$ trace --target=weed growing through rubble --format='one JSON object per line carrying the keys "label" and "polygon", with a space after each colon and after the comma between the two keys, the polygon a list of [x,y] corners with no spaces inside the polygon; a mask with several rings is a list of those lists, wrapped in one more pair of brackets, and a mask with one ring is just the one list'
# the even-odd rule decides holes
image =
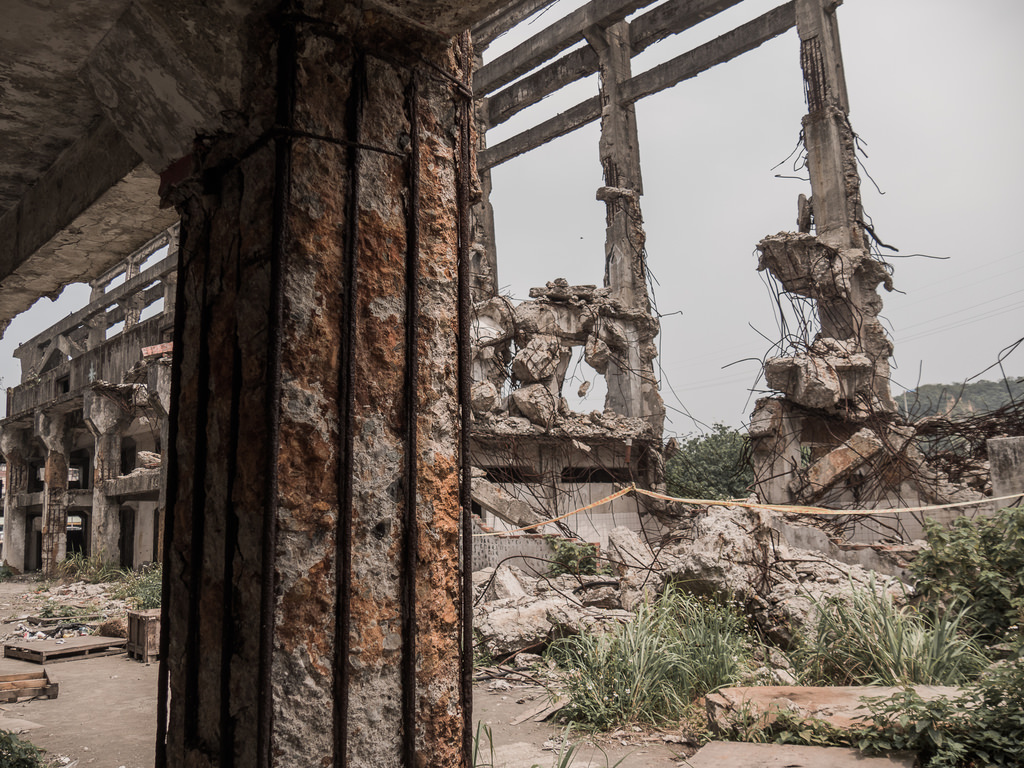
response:
{"label": "weed growing through rubble", "polygon": [[114,581],[119,579],[122,573],[118,566],[114,563],[105,559],[101,556],[86,556],[78,551],[67,556],[64,560],[57,564],[56,570],[58,578],[63,581],[84,581],[90,583],[98,583]]}
{"label": "weed growing through rubble", "polygon": [[974,637],[963,634],[964,612],[950,611],[928,618],[910,607],[897,607],[890,593],[876,591],[873,580],[868,588],[851,587],[850,603],[832,600],[816,603],[819,618],[815,633],[804,641],[794,654],[795,666],[802,671],[802,682],[814,685],[849,685],[858,684],[895,685],[912,684],[955,685],[974,678],[989,662]]}
{"label": "weed growing through rubble", "polygon": [[610,568],[600,565],[598,548],[595,544],[573,541],[560,536],[551,536],[546,537],[552,549],[549,574],[555,576],[563,574],[580,575],[593,575],[612,572]]}
{"label": "weed growing through rubble", "polygon": [[0,729],[0,765],[4,768],[43,768],[42,753],[37,747],[22,739],[12,732]]}
{"label": "weed growing through rubble", "polygon": [[122,575],[124,585],[118,592],[118,597],[126,600],[136,610],[152,609],[161,607],[162,595],[162,567],[158,562],[143,567],[139,572],[125,571]]}
{"label": "weed growing through rubble", "polygon": [[602,729],[633,723],[660,725],[680,720],[695,698],[737,679],[748,650],[743,620],[727,608],[669,588],[656,603],[641,606],[630,621],[604,634],[584,633],[555,642],[550,651],[554,658],[567,672],[565,680],[570,703],[562,710],[570,722]]}

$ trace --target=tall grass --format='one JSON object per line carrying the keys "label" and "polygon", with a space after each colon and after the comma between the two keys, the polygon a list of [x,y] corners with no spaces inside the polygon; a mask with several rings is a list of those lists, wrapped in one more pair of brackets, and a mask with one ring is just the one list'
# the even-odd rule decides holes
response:
{"label": "tall grass", "polygon": [[832,685],[871,684],[892,686],[910,684],[957,685],[975,677],[988,663],[979,643],[964,631],[964,612],[949,611],[930,620],[910,607],[897,607],[890,593],[875,591],[873,581],[868,588],[853,587],[849,603],[832,600],[816,603],[819,618],[816,631],[796,651],[794,660],[804,683]]}
{"label": "tall grass", "polygon": [[102,556],[86,556],[79,552],[74,552],[56,565],[57,578],[63,581],[82,581],[90,583],[97,583],[115,581],[120,579],[122,575],[120,568],[112,561],[105,560]]}
{"label": "tall grass", "polygon": [[726,608],[669,588],[657,603],[642,606],[630,621],[605,634],[582,634],[564,639],[554,644],[550,653],[567,672],[566,681],[570,702],[563,710],[572,722],[603,728],[632,723],[660,725],[679,720],[695,698],[736,679],[747,654],[747,645],[743,619]]}

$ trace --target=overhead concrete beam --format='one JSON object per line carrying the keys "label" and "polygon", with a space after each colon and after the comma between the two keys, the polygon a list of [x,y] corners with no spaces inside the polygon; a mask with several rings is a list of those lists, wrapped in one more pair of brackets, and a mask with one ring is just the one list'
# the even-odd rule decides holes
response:
{"label": "overhead concrete beam", "polygon": [[0,219],[0,331],[5,330],[11,319],[31,306],[41,296],[55,297],[68,283],[92,280],[178,219],[175,211],[158,208],[158,179],[110,122],[101,119],[88,133],[68,148],[17,204]]}

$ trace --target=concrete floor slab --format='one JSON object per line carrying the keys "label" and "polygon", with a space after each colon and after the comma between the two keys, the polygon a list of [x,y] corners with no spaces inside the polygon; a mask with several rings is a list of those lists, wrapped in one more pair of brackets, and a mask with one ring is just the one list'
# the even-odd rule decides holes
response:
{"label": "concrete floor slab", "polygon": [[[800,686],[752,686],[721,689],[705,698],[710,724],[724,723],[730,714],[746,709],[751,712],[766,716],[769,722],[774,720],[774,713],[781,711],[791,712],[801,717],[810,717],[826,721],[839,728],[849,728],[868,715],[868,711],[864,706],[864,698],[886,698],[902,690],[901,688],[876,686],[842,686],[822,687]],[[951,687],[918,685],[913,688],[923,699],[930,700],[940,696],[955,697],[961,690]]]}
{"label": "concrete floor slab", "polygon": [[725,742],[713,742],[706,745],[684,763],[687,768],[825,768],[913,768],[915,761],[913,755],[904,755],[896,757],[865,757],[859,750],[843,748]]}

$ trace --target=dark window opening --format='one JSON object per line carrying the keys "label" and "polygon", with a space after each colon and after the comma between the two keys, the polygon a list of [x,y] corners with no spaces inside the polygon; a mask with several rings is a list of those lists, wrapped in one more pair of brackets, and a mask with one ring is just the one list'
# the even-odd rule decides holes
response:
{"label": "dark window opening", "polygon": [[585,467],[565,467],[561,474],[561,483],[628,483],[632,481],[629,470],[625,468]]}
{"label": "dark window opening", "polygon": [[526,467],[513,466],[506,465],[502,466],[484,467],[485,477],[488,481],[495,483],[523,483],[536,482],[537,478],[536,474]]}

